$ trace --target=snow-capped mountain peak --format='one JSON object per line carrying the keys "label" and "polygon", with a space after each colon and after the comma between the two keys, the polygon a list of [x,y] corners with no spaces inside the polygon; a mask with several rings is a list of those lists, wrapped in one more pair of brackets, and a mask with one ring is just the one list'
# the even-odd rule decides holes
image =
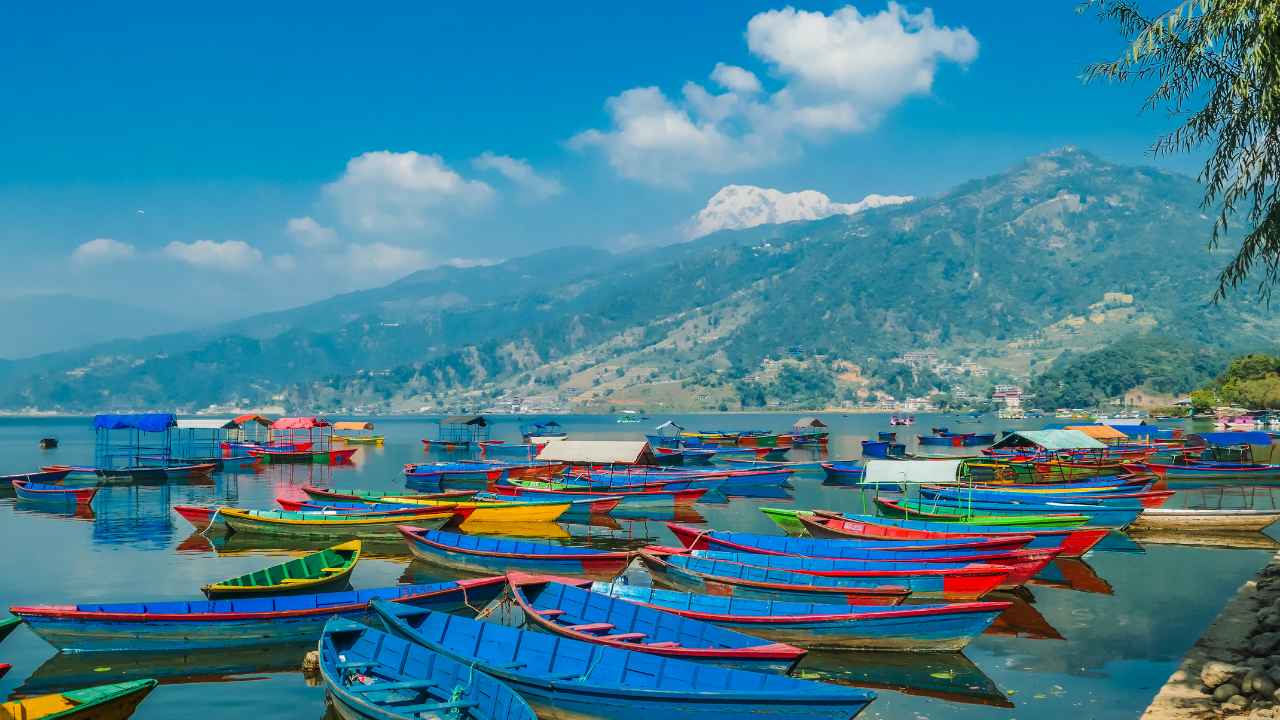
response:
{"label": "snow-capped mountain peak", "polygon": [[718,191],[689,223],[688,234],[695,239],[719,230],[748,228],[764,224],[772,224],[803,220],[816,220],[839,214],[851,215],[870,208],[904,203],[913,200],[913,196],[882,195],[872,194],[855,203],[834,202],[825,194],[812,189],[789,193],[774,189],[745,185],[728,185]]}

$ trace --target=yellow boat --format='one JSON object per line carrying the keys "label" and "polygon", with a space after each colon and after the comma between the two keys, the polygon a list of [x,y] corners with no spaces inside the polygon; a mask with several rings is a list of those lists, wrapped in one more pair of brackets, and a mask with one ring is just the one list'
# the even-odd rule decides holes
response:
{"label": "yellow boat", "polygon": [[0,720],[68,720],[72,719],[93,720],[124,720],[131,716],[141,702],[158,683],[152,678],[97,686],[0,703]]}
{"label": "yellow boat", "polygon": [[572,503],[567,501],[562,503],[538,502],[466,501],[452,501],[446,503],[397,496],[381,498],[380,502],[420,505],[431,507],[445,505],[454,507],[456,516],[464,523],[497,523],[501,522],[522,523],[540,523],[553,522],[558,519],[571,508]]}
{"label": "yellow boat", "polygon": [[260,570],[204,586],[202,590],[207,597],[215,599],[281,594],[304,594],[343,589],[349,584],[350,577],[360,559],[362,546],[360,540],[353,540]]}
{"label": "yellow boat", "polygon": [[331,437],[332,441],[350,444],[363,444],[380,446],[384,444],[384,436],[372,434],[374,426],[371,422],[341,421],[331,425],[334,433]]}

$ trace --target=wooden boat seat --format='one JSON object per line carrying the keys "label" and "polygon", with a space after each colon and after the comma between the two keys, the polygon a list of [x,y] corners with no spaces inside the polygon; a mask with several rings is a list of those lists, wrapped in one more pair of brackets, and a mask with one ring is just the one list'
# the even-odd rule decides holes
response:
{"label": "wooden boat seat", "polygon": [[376,682],[368,685],[360,684],[354,684],[347,687],[347,690],[353,693],[363,693],[386,690],[387,691],[400,690],[429,689],[436,686],[436,683],[424,680],[410,680],[412,681],[388,682]]}
{"label": "wooden boat seat", "polygon": [[346,568],[338,567],[324,567],[326,568],[321,568],[321,572],[335,573],[336,572],[342,572],[346,570]]}
{"label": "wooden boat seat", "polygon": [[601,639],[608,640],[621,641],[625,642],[639,640],[647,637],[647,633],[637,632],[632,632],[630,633],[623,633],[603,636]]}
{"label": "wooden boat seat", "polygon": [[471,701],[454,701],[450,702],[430,703],[417,705],[403,706],[390,706],[389,708],[400,714],[413,714],[456,709],[462,709],[474,707],[479,703]]}
{"label": "wooden boat seat", "polygon": [[680,643],[672,641],[664,641],[662,642],[644,643],[645,647],[662,649],[667,648],[673,648],[680,647]]}
{"label": "wooden boat seat", "polygon": [[609,623],[590,623],[584,624],[567,626],[567,629],[579,632],[605,632],[614,628],[616,625]]}
{"label": "wooden boat seat", "polygon": [[291,584],[305,583],[309,581],[305,579],[291,578],[282,578],[278,583],[284,585]]}
{"label": "wooden boat seat", "polygon": [[557,617],[562,615],[566,612],[561,609],[546,609],[544,610],[537,610],[538,614],[545,617],[552,618]]}

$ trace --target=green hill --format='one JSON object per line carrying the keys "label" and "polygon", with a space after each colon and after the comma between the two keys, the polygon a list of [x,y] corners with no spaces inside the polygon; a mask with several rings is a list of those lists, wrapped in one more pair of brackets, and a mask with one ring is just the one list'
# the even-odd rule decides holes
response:
{"label": "green hill", "polygon": [[565,248],[484,268],[423,270],[388,286],[195,334],[184,334],[44,356],[0,367],[6,382],[0,407],[91,410],[109,407],[201,407],[213,403],[282,403],[300,409],[362,408],[388,410],[483,404],[506,393],[553,396],[579,406],[642,404],[692,408],[796,401],[812,407],[879,390],[915,393],[977,379],[931,368],[908,368],[892,359],[906,350],[934,353],[943,367],[969,361],[998,378],[1026,378],[1049,368],[1062,352],[1094,349],[1142,332],[1213,347],[1246,347],[1273,337],[1278,325],[1269,312],[1245,299],[1218,306],[1208,304],[1217,271],[1226,258],[1205,249],[1211,221],[1199,210],[1200,189],[1192,179],[1145,168],[1118,166],[1069,148],[1028,159],[1007,173],[967,183],[941,196],[846,217],[717,233],[694,242],[620,255],[584,248]]}

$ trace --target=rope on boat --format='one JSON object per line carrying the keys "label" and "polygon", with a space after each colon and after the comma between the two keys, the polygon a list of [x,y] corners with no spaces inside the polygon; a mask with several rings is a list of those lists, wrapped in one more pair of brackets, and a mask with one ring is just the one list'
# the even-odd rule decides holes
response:
{"label": "rope on boat", "polygon": [[218,520],[219,514],[220,516],[221,507],[218,507],[211,516],[209,524],[202,530],[200,532],[201,535],[206,535],[209,530],[215,525]]}

